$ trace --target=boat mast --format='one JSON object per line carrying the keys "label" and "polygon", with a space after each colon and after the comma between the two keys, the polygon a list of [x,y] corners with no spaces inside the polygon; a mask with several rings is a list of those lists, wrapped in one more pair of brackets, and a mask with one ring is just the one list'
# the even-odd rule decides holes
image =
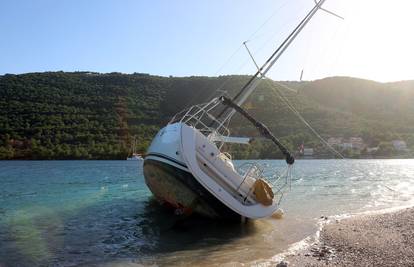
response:
{"label": "boat mast", "polygon": [[133,157],[136,153],[136,136],[134,136],[133,146],[132,153]]}
{"label": "boat mast", "polygon": [[[282,43],[275,51],[257,71],[243,87],[234,98],[231,100],[239,106],[240,106],[244,103],[251,94],[257,87],[261,81],[276,62],[297,36],[312,18],[318,10],[319,10],[326,0],[321,0],[318,2],[315,1],[315,5],[296,27]],[[231,119],[236,110],[232,109],[224,119],[222,124]],[[225,107],[218,117],[222,117],[227,111],[228,107]]]}

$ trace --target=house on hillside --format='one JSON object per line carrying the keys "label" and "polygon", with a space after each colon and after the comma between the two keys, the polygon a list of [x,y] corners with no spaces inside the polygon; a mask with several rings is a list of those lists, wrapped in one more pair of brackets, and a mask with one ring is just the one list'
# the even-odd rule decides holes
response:
{"label": "house on hillside", "polygon": [[327,141],[330,146],[340,146],[342,142],[342,138],[340,137],[330,137]]}
{"label": "house on hillside", "polygon": [[314,149],[312,148],[304,148],[303,151],[303,155],[306,157],[310,157],[314,155]]}
{"label": "house on hillside", "polygon": [[408,149],[405,141],[401,140],[392,140],[392,144],[395,150],[400,151],[408,151]]}
{"label": "house on hillside", "polygon": [[352,145],[352,149],[356,149],[361,150],[365,147],[365,145],[362,138],[360,137],[350,137],[349,139],[349,143],[353,144]]}
{"label": "house on hillside", "polygon": [[348,142],[344,142],[339,145],[343,150],[349,149],[352,149],[353,147],[352,143]]}
{"label": "house on hillside", "polygon": [[368,154],[376,153],[379,149],[379,147],[367,147],[367,150],[366,150]]}
{"label": "house on hillside", "polygon": [[346,139],[339,137],[330,137],[327,141],[329,145],[341,148],[343,150],[351,149],[356,150],[361,150],[365,148],[366,146],[362,138],[360,137],[351,137],[347,139]]}

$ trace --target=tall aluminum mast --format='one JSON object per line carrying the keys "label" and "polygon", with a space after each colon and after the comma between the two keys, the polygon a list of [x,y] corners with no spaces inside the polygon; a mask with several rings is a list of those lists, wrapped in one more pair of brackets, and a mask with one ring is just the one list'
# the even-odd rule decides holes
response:
{"label": "tall aluminum mast", "polygon": [[[276,62],[297,36],[312,18],[319,9],[334,15],[341,18],[343,18],[329,11],[322,8],[322,6],[326,0],[321,0],[318,2],[315,0],[315,5],[296,27],[282,43],[275,51],[257,71],[254,75],[243,87],[236,96],[233,97],[232,101],[241,106],[247,99],[256,88],[267,73],[273,66]],[[223,124],[230,119],[235,112],[233,108],[227,115],[223,121]],[[226,107],[219,115],[218,117],[222,117],[227,111],[228,107]]]}

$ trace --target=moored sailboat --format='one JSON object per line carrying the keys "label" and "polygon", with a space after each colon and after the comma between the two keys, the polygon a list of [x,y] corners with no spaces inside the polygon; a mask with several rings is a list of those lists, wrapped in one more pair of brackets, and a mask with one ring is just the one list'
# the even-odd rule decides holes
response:
{"label": "moored sailboat", "polygon": [[137,143],[136,138],[135,136],[134,139],[131,145],[130,155],[127,158],[127,160],[135,160],[142,161],[143,159],[142,155],[136,152],[136,147]]}

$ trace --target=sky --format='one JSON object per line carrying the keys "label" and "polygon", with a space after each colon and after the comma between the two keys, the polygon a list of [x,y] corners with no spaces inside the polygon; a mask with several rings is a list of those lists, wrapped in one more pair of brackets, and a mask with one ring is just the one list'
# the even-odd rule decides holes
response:
{"label": "sky", "polygon": [[[302,18],[312,8],[313,0],[198,0],[58,0],[1,0],[0,5],[0,74],[52,71],[82,71],[131,73],[135,72],[166,76],[190,76],[194,75],[211,76],[231,74],[253,74],[256,68],[241,43],[248,40],[247,44],[259,64],[264,62]],[[341,20],[322,11],[318,12],[301,34],[287,50],[267,76],[277,80],[298,80],[303,69],[303,80],[311,80],[332,76],[351,76],[384,82],[414,79],[414,36],[412,29],[414,22],[414,0],[327,0],[324,7],[343,16],[346,20]]]}

